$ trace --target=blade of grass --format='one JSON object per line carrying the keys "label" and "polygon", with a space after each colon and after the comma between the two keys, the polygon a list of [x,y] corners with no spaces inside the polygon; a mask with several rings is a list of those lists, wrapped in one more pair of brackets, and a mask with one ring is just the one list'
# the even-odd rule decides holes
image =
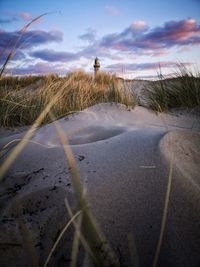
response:
{"label": "blade of grass", "polygon": [[81,216],[77,218],[77,228],[75,228],[74,238],[72,247],[71,260],[72,260],[70,266],[71,267],[76,267],[77,265],[77,259],[78,251],[79,247],[80,235],[81,232],[80,232],[82,220],[82,216]]}
{"label": "blade of grass", "polygon": [[86,239],[90,248],[96,257],[99,263],[97,266],[103,267],[104,266],[119,266],[118,260],[116,258],[106,239],[97,224],[92,213],[89,208],[86,209],[88,206],[86,198],[84,197],[83,190],[80,177],[78,173],[75,160],[67,139],[67,138],[60,125],[55,119],[55,117],[51,111],[50,116],[54,122],[53,122],[57,131],[62,144],[63,144],[63,148],[66,156],[67,161],[71,170],[72,176],[72,181],[76,195],[80,210],[84,210],[83,215],[83,228],[86,233]]}
{"label": "blade of grass", "polygon": [[53,106],[58,100],[60,96],[62,93],[62,88],[48,104],[45,108],[41,113],[34,123],[25,135],[24,137],[18,145],[14,148],[12,152],[6,159],[0,167],[0,181],[1,181],[3,177],[12,164],[27,144],[30,139],[35,131],[40,125]]}
{"label": "blade of grass", "polygon": [[17,46],[21,39],[23,35],[32,24],[36,22],[41,18],[53,12],[47,12],[45,13],[44,13],[40,15],[33,19],[28,23],[19,31],[19,35],[11,50],[8,55],[2,67],[1,66],[0,75],[0,80],[1,78],[3,73],[8,63],[12,57]]}
{"label": "blade of grass", "polygon": [[135,239],[133,233],[132,233],[128,235],[128,243],[129,247],[130,255],[131,262],[133,267],[138,267],[140,266],[139,261],[139,257],[138,252],[136,246]]}
{"label": "blade of grass", "polygon": [[[85,238],[82,233],[81,231],[80,234],[80,240],[85,250],[88,254],[93,260],[95,262],[98,264],[98,263],[97,259],[93,253],[93,252],[90,248]],[[70,217],[72,218],[73,216],[73,214],[67,199],[66,197],[65,200],[64,200],[66,208]],[[78,232],[79,227],[78,229],[78,226],[74,220],[73,223],[74,227]]]}
{"label": "blade of grass", "polygon": [[[171,155],[170,161],[169,172],[168,178],[167,189],[165,197],[163,212],[161,223],[161,227],[159,235],[158,241],[154,258],[152,267],[156,267],[158,262],[160,251],[163,239],[167,216],[169,202],[169,198],[171,189],[172,177],[173,159]],[[169,131],[169,127],[164,117],[160,113],[160,117],[167,132]],[[170,151],[171,149],[171,144],[170,146]],[[173,155],[172,153],[170,154]]]}
{"label": "blade of grass", "polygon": [[172,141],[170,146],[171,152],[170,164],[169,169],[168,181],[167,185],[167,189],[165,197],[163,212],[161,223],[161,225],[159,237],[156,249],[154,258],[152,267],[156,267],[158,263],[160,252],[163,240],[165,228],[166,227],[167,217],[169,205],[169,201],[171,189],[172,183],[173,162],[174,153],[173,155],[171,147],[172,145]]}
{"label": "blade of grass", "polygon": [[[15,139],[11,141],[5,145],[0,149],[0,159],[4,157],[4,156],[14,147],[10,145],[13,145],[11,144],[18,143],[23,140],[28,142],[29,143],[35,144],[42,147],[46,148],[50,148],[48,146],[38,142],[30,140],[27,140],[22,138],[20,139]],[[8,148],[7,150],[5,149]],[[12,147],[9,147],[10,146]]]}
{"label": "blade of grass", "polygon": [[20,232],[23,240],[23,245],[26,252],[27,252],[27,256],[29,256],[31,267],[39,267],[38,257],[33,241],[32,236],[29,230],[23,217],[22,207],[19,201],[18,200],[14,200],[13,203],[13,208],[16,213],[17,217],[17,222],[18,220]]}
{"label": "blade of grass", "polygon": [[58,244],[69,227],[76,218],[81,215],[82,211],[81,210],[79,211],[74,215],[72,217],[65,226],[59,235],[50,252],[45,262],[43,267],[47,267],[48,264]]}

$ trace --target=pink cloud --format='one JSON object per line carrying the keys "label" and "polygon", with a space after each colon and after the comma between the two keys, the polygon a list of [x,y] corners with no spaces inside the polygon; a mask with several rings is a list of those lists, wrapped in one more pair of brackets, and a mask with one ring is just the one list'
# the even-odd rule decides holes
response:
{"label": "pink cloud", "polygon": [[153,51],[152,55],[150,56],[155,57],[159,57],[164,56],[168,54],[169,54],[169,52],[165,50],[161,50],[159,51]]}
{"label": "pink cloud", "polygon": [[42,75],[51,73],[66,74],[67,72],[69,70],[61,65],[49,65],[49,63],[45,63],[39,62],[39,63],[28,65],[27,67],[23,67],[13,68],[8,69],[8,73],[11,72],[15,75],[28,75],[26,74]]}
{"label": "pink cloud", "polygon": [[200,45],[200,25],[193,19],[185,19],[187,20],[173,21],[166,22],[163,26],[154,28],[149,28],[144,21],[137,21],[132,24],[119,33],[109,34],[103,37],[100,41],[100,46],[109,48],[107,49],[112,49],[122,51],[130,51],[135,52],[139,54],[143,54],[147,50],[158,51],[158,53],[152,53],[153,56],[160,56],[166,53],[162,51],[169,49],[173,47],[182,47],[196,45]]}
{"label": "pink cloud", "polygon": [[105,8],[105,10],[108,15],[115,16],[119,16],[120,12],[116,9],[118,8],[114,8],[116,7],[110,5],[106,5]]}
{"label": "pink cloud", "polygon": [[176,21],[178,22],[173,21],[169,22],[166,23],[163,28],[161,28],[155,29],[153,33],[148,35],[149,38],[153,38],[151,40],[157,39],[159,41],[169,41],[174,42],[172,41],[179,42],[183,42],[196,36],[200,33],[200,27],[194,19],[186,19],[188,20]]}
{"label": "pink cloud", "polygon": [[21,12],[17,14],[18,16],[25,20],[29,20],[33,19],[32,15],[30,13],[26,12]]}
{"label": "pink cloud", "polygon": [[[130,71],[147,70],[156,70],[160,68],[158,67],[165,68],[170,68],[178,66],[176,61],[162,61],[160,62],[151,62],[141,63],[124,63],[123,66],[126,70]],[[116,63],[118,64],[112,64],[107,66],[106,68],[113,71],[117,71],[121,69],[122,65],[121,63]],[[181,63],[185,65],[183,66],[190,66],[194,63],[188,62],[183,62]]]}
{"label": "pink cloud", "polygon": [[191,50],[191,47],[183,47],[179,49],[178,52],[178,53],[187,52]]}
{"label": "pink cloud", "polygon": [[111,47],[114,49],[122,51],[129,51],[129,50],[125,45],[121,44],[115,44]]}
{"label": "pink cloud", "polygon": [[147,28],[148,27],[145,21],[141,20],[137,21],[132,23],[134,24],[131,25],[131,29],[134,31],[142,30]]}

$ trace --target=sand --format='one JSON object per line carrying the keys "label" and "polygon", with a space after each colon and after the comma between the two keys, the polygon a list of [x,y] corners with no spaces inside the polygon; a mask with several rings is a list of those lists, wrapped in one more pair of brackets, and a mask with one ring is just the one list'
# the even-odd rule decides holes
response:
{"label": "sand", "polygon": [[[73,152],[82,181],[86,189],[91,208],[99,224],[112,246],[119,259],[121,266],[131,266],[131,256],[139,261],[139,266],[152,266],[159,234],[169,173],[171,157],[173,159],[172,186],[169,203],[169,207],[163,241],[157,266],[182,266],[195,267],[200,265],[200,153],[200,114],[183,110],[177,110],[167,114],[157,114],[142,107],[127,109],[124,105],[114,104],[98,104],[83,111],[59,120],[60,125],[66,134]],[[30,266],[30,258],[27,254],[27,247],[22,239],[17,218],[20,214],[14,203],[21,202],[23,217],[29,228],[38,257],[39,264],[42,266],[59,232],[69,219],[64,203],[64,198],[67,197],[74,211],[77,207],[71,180],[71,173],[64,155],[63,149],[53,123],[38,128],[31,141],[16,160],[6,175],[0,189],[1,212],[0,235],[0,266]],[[71,254],[71,244],[73,237],[73,227],[71,227],[50,262],[49,266],[69,266]],[[2,134],[0,140],[1,148],[7,143],[24,135],[24,131],[8,135]],[[1,151],[1,164],[17,143],[16,141]],[[134,239],[137,251],[130,250],[129,239]],[[81,252],[78,260],[81,265],[84,257]]]}

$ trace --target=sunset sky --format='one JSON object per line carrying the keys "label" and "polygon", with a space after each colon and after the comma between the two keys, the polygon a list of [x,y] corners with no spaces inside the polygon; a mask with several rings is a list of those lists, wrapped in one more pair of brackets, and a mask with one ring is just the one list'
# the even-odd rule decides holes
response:
{"label": "sunset sky", "polygon": [[96,1],[88,0],[79,1],[61,0],[54,1],[44,0],[27,1],[23,0],[0,0],[0,61],[1,65],[18,37],[20,29],[34,18],[46,12],[50,13],[42,18],[30,27],[24,34],[17,46],[16,53],[6,70],[10,74],[36,74],[57,73],[62,75],[78,69],[83,69],[87,72],[92,72],[94,58],[98,56],[101,63],[101,70],[116,73],[125,78],[150,78],[156,75],[159,65],[160,65],[164,74],[173,73],[176,62],[182,62],[192,69],[200,68],[200,0],[170,0],[166,1],[160,0],[100,0]]}

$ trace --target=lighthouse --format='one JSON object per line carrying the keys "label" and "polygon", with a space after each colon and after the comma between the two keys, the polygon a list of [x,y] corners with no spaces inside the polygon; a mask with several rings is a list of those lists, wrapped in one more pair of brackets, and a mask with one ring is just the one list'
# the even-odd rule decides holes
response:
{"label": "lighthouse", "polygon": [[100,68],[100,63],[98,58],[96,56],[94,63],[94,77],[96,78]]}

